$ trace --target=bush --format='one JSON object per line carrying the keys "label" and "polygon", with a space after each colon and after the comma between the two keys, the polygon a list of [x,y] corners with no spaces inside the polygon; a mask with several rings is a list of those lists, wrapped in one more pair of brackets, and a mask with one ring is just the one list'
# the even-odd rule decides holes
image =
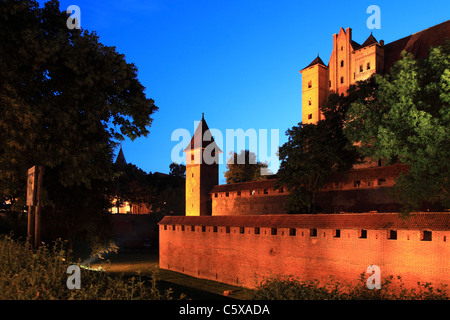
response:
{"label": "bush", "polygon": [[321,285],[317,280],[309,281],[303,281],[291,276],[276,276],[265,279],[260,285],[256,287],[252,294],[251,299],[256,300],[449,300],[445,288],[445,287],[437,289],[432,287],[429,283],[418,283],[417,288],[406,289],[400,276],[395,279],[393,276],[385,279],[381,284],[381,289],[371,289],[367,289],[365,276],[364,272],[361,276],[357,285],[343,284],[332,278],[325,284]]}
{"label": "bush", "polygon": [[81,289],[68,290],[66,282],[69,276],[66,272],[68,266],[74,264],[70,259],[70,252],[66,250],[64,241],[56,241],[50,246],[43,245],[38,249],[34,249],[26,242],[22,242],[14,239],[10,236],[0,236],[0,300],[32,300],[36,299],[51,300],[67,300],[71,299],[82,300],[98,300],[102,299],[121,300],[140,299],[153,300],[172,299],[172,293],[170,289],[160,293],[157,287],[157,273],[153,272],[149,278],[144,279],[140,276],[136,277],[114,276],[102,271],[94,271],[81,267]]}

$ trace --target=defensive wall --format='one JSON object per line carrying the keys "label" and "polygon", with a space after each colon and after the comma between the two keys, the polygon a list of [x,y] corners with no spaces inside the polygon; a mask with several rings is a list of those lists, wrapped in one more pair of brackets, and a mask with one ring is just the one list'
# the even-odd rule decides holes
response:
{"label": "defensive wall", "polygon": [[416,286],[418,282],[428,282],[437,286],[441,284],[450,285],[450,213],[427,213],[414,213],[407,219],[402,219],[398,214],[390,213],[292,215],[228,216],[167,216],[159,223],[160,239],[160,268],[166,269],[205,279],[252,288],[259,284],[264,278],[279,274],[296,276],[303,280],[318,280],[325,283],[331,276],[342,282],[355,283],[371,264],[380,267],[382,280],[390,275],[401,276],[406,286]]}
{"label": "defensive wall", "polygon": [[[401,207],[397,199],[391,195],[392,188],[395,184],[395,180],[400,174],[405,173],[409,170],[409,166],[401,164],[396,164],[385,166],[378,166],[351,170],[347,172],[333,175],[318,194],[317,201],[320,213],[357,212],[361,213],[370,211],[387,212],[399,212]],[[267,179],[265,180],[219,185],[215,185],[209,192],[212,204],[212,215],[251,215],[284,214],[288,213],[285,208],[288,192],[286,188],[281,187],[275,188],[277,179]],[[434,207],[429,204],[424,204],[421,210],[428,211],[439,210],[439,207]]]}

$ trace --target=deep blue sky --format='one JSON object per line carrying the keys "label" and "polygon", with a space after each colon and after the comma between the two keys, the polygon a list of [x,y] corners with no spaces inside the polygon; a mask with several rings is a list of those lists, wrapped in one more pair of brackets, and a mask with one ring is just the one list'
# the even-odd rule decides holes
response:
{"label": "deep blue sky", "polygon": [[[299,71],[313,60],[318,53],[327,65],[332,47],[332,35],[342,28],[352,27],[354,40],[361,44],[371,34],[365,23],[370,15],[365,12],[369,5],[378,5],[381,10],[381,30],[372,30],[375,37],[388,43],[448,20],[450,11],[450,1],[414,1],[332,1],[270,0],[128,0],[108,1],[62,0],[60,10],[64,10],[70,5],[78,5],[81,10],[81,28],[96,32],[103,44],[116,47],[116,51],[125,54],[127,62],[133,62],[139,69],[138,78],[145,87],[147,96],[153,99],[160,110],[155,114],[149,137],[123,141],[123,148],[127,162],[131,162],[147,172],[163,172],[168,173],[172,150],[179,142],[171,140],[172,131],[181,127],[194,133],[194,121],[200,120],[202,111],[210,128],[217,128],[225,134],[225,129],[280,129],[280,145],[286,141],[285,130],[301,122],[301,76]],[[225,165],[220,165],[220,183],[224,183],[223,173],[226,169]]]}

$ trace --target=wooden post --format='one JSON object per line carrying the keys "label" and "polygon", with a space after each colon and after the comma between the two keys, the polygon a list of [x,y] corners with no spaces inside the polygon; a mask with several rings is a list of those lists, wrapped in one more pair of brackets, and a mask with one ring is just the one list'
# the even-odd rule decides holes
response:
{"label": "wooden post", "polygon": [[27,180],[27,196],[26,203],[28,207],[28,214],[27,235],[31,245],[33,245],[34,237],[34,232],[35,226],[34,228],[35,215],[36,193],[36,166],[29,168],[27,173],[28,177]]}
{"label": "wooden post", "polygon": [[27,235],[29,238],[30,244],[38,248],[40,244],[41,226],[41,194],[43,178],[44,168],[41,166],[34,166],[28,170],[27,191],[27,199],[26,203],[28,207],[28,216]]}
{"label": "wooden post", "polygon": [[35,222],[34,226],[35,228],[34,237],[35,237],[34,241],[35,249],[39,247],[41,243],[41,204],[42,206],[41,199],[41,195],[43,179],[44,169],[42,166],[38,166],[37,169],[37,179],[36,196],[35,217]]}

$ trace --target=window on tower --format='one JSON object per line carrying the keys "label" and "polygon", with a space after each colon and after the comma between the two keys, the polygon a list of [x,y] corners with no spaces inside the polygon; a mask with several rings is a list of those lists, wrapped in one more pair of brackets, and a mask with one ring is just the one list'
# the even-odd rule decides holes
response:
{"label": "window on tower", "polygon": [[344,67],[344,60],[341,60],[341,67]]}
{"label": "window on tower", "polygon": [[360,65],[359,71],[362,72],[363,72],[363,65]]}
{"label": "window on tower", "polygon": [[340,79],[340,83],[343,84],[344,82],[344,77],[341,77]]}
{"label": "window on tower", "polygon": [[311,88],[312,86],[312,81],[311,79],[308,83],[308,88]]}
{"label": "window on tower", "polygon": [[370,62],[368,62],[367,65],[367,70],[370,70],[371,66],[370,67]]}
{"label": "window on tower", "polygon": [[308,118],[309,120],[312,119],[312,114],[308,114]]}

